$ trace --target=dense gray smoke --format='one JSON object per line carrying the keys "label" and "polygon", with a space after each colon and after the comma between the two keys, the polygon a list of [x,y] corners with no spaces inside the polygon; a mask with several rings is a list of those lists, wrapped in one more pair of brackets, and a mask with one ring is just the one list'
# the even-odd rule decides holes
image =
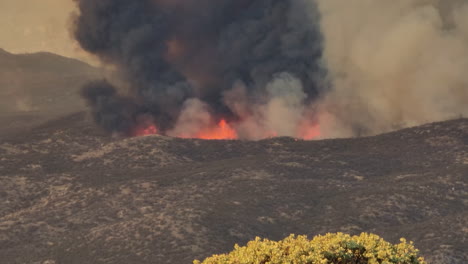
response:
{"label": "dense gray smoke", "polygon": [[[104,62],[115,66],[129,87],[126,92],[107,81],[90,82],[83,90],[83,95],[91,106],[97,122],[108,131],[131,135],[142,119],[154,122],[162,134],[178,135],[193,130],[190,136],[222,119],[228,120],[242,138],[263,138],[268,131],[275,131],[274,135],[297,136],[302,117],[310,112],[303,107],[318,98],[322,70],[320,66],[321,52],[321,36],[317,22],[317,14],[313,4],[305,0],[94,0],[75,0],[79,11],[75,20],[74,35],[83,49],[97,56]],[[277,132],[288,120],[277,120],[290,117],[294,119],[292,127],[281,132]],[[291,89],[282,90],[276,86],[285,84],[294,85]],[[247,107],[237,109],[240,103]],[[204,116],[203,122],[195,122]],[[270,109],[277,104],[280,108]]]}

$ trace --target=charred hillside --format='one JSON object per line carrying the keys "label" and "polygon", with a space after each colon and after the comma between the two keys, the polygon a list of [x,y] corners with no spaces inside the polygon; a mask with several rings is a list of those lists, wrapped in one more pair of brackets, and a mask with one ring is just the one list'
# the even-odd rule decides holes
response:
{"label": "charred hillside", "polygon": [[79,91],[84,83],[91,79],[98,78],[102,75],[102,71],[78,60],[64,57],[55,54],[43,52],[27,54],[12,54],[0,48],[0,123],[3,127],[0,133],[15,133],[18,129],[31,128],[48,120],[79,111],[83,111],[85,105],[79,96]]}
{"label": "charred hillside", "polygon": [[279,138],[260,141],[203,141],[154,136],[114,140],[100,133],[85,114],[75,114],[38,127],[30,131],[2,138],[0,146],[0,195],[3,202],[0,208],[0,259],[8,263],[190,263],[194,259],[228,251],[237,243],[242,244],[257,236],[280,240],[291,233],[313,235],[339,231],[350,233],[373,232],[392,242],[403,236],[413,241],[430,263],[467,263],[467,228],[468,120],[464,119],[432,124],[368,138],[310,141]]}

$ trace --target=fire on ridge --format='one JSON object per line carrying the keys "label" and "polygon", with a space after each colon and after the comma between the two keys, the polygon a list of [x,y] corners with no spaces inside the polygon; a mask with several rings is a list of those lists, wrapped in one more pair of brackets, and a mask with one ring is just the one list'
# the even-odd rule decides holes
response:
{"label": "fire on ridge", "polygon": [[[238,134],[233,125],[229,124],[226,120],[222,119],[218,124],[214,124],[199,131],[193,134],[186,133],[182,133],[174,135],[173,136],[181,138],[188,138],[186,139],[195,138],[209,140],[234,140],[239,139]],[[156,124],[149,123],[143,126],[136,126],[131,135],[132,136],[137,137],[144,136],[160,134]],[[303,127],[297,137],[306,140],[311,140],[316,139],[320,137],[320,130],[318,125],[315,126]],[[273,131],[265,134],[262,138],[269,138],[276,137],[279,135]]]}

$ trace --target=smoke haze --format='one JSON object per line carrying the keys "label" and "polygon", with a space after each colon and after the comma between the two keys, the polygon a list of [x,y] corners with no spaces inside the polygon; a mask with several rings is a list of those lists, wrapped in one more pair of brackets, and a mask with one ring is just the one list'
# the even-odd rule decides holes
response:
{"label": "smoke haze", "polygon": [[447,0],[394,0],[390,1],[360,0],[343,1],[339,0],[316,0],[322,17],[320,25],[324,38],[324,59],[332,86],[332,92],[325,94],[320,106],[320,124],[324,135],[331,137],[375,134],[403,127],[464,116],[468,115],[468,5],[467,1]]}

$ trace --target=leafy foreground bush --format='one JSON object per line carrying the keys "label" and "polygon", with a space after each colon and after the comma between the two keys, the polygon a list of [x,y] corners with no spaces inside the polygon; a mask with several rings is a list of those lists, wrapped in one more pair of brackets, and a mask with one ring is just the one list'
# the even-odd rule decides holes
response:
{"label": "leafy foreground bush", "polygon": [[254,241],[250,241],[247,246],[241,247],[235,244],[235,248],[230,254],[215,255],[206,259],[202,262],[195,260],[193,264],[287,264],[388,264],[426,264],[423,258],[418,256],[419,251],[413,247],[412,241],[408,244],[404,238],[400,239],[401,243],[394,245],[385,241],[377,235],[364,233],[358,236],[351,236],[347,234],[338,233],[321,236],[316,236],[312,240],[308,240],[306,236],[297,236],[292,235],[278,242],[265,239],[263,240],[257,237]]}

